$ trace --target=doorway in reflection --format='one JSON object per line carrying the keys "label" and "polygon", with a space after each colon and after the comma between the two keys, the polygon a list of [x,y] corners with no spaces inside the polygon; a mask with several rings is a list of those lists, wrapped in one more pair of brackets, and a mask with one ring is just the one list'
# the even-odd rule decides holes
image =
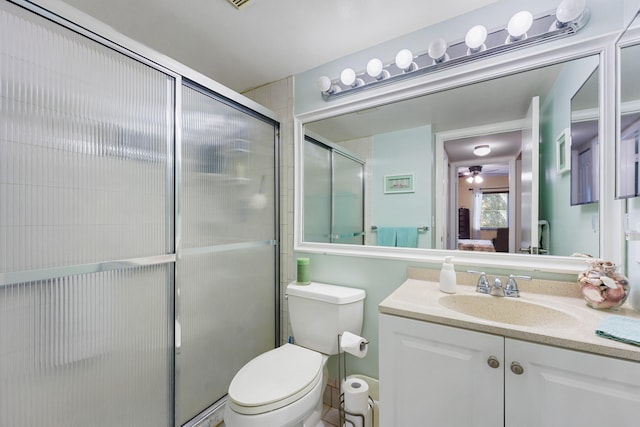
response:
{"label": "doorway in reflection", "polygon": [[[449,140],[443,143],[450,173],[449,198],[452,211],[458,214],[449,216],[448,228],[453,236],[449,240],[447,249],[488,252],[516,252],[517,242],[520,238],[517,225],[520,221],[520,204],[518,203],[519,181],[516,177],[521,157],[522,137],[522,130],[510,131]],[[481,156],[475,153],[479,147],[487,147]]]}
{"label": "doorway in reflection", "polygon": [[489,164],[458,167],[458,198],[458,240],[457,249],[490,252],[509,252],[509,225],[514,222],[514,213],[509,207],[509,163],[495,164]]}

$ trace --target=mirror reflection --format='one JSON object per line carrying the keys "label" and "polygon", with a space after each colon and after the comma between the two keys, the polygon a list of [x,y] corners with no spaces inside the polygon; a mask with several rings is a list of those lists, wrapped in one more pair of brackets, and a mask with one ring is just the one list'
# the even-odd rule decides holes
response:
{"label": "mirror reflection", "polygon": [[[620,198],[640,196],[640,167],[639,163],[640,143],[640,80],[637,76],[640,72],[640,44],[636,40],[636,44],[631,44],[620,49],[620,134],[618,147],[617,194]],[[637,16],[622,39],[622,43],[628,43],[628,39],[640,39],[640,23]]]}
{"label": "mirror reflection", "polygon": [[570,165],[571,175],[571,204],[576,205],[597,202],[599,198],[599,163],[598,159],[599,147],[599,132],[598,89],[599,73],[597,68],[571,99]]}
{"label": "mirror reflection", "polygon": [[[576,114],[576,128],[587,118],[577,113],[588,109],[597,124],[598,98],[598,56],[592,56],[490,80],[305,124],[306,140],[303,144],[303,241],[311,241],[324,234],[330,242],[384,246],[521,253],[537,253],[566,256],[578,252],[598,256],[599,246],[597,195],[579,205],[572,204],[572,174],[568,173],[574,153],[564,150],[571,145],[574,103]],[[346,186],[352,190],[341,194],[328,190],[341,185],[335,172],[320,178],[314,175],[315,166],[306,166],[316,154],[318,142],[362,165],[361,178]],[[340,210],[351,222],[345,232],[331,230]],[[589,173],[598,181],[598,155],[592,155]],[[354,200],[352,208],[339,208],[338,198]],[[319,224],[325,224],[323,232],[308,231]],[[340,234],[357,238],[351,241],[340,240]],[[564,163],[557,161],[561,152],[566,156]],[[318,199],[325,199],[322,209],[318,207]],[[586,93],[593,90],[596,96],[590,99]],[[307,186],[318,185],[310,194]],[[330,161],[330,154],[324,152],[325,161]]]}

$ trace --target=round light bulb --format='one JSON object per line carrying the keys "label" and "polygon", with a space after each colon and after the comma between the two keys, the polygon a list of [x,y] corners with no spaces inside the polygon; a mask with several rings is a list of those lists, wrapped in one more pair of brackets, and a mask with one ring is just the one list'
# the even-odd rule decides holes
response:
{"label": "round light bulb", "polygon": [[487,36],[487,29],[482,25],[477,25],[469,29],[465,37],[465,42],[471,51],[476,51],[480,50],[483,46],[486,40]]}
{"label": "round light bulb", "polygon": [[317,85],[319,89],[323,92],[329,92],[332,86],[332,82],[330,78],[326,76],[321,76],[317,81]]}
{"label": "round light bulb", "polygon": [[563,24],[569,23],[574,21],[578,19],[582,14],[586,6],[586,0],[563,0],[559,5],[556,10],[556,17],[559,22]]}
{"label": "round light bulb", "polygon": [[474,181],[475,179],[475,183],[479,184],[483,182],[483,178],[480,176],[475,176]]}
{"label": "round light bulb", "polygon": [[402,70],[406,71],[410,69],[412,65],[413,61],[413,53],[408,49],[403,49],[398,52],[396,56],[395,61],[396,66]]}
{"label": "round light bulb", "polygon": [[448,47],[446,40],[442,39],[443,38],[439,38],[432,41],[431,42],[428,47],[428,54],[430,58],[437,62],[443,60],[446,54],[446,51]]}
{"label": "round light bulb", "polygon": [[513,15],[509,21],[507,26],[507,30],[509,34],[513,40],[518,40],[525,36],[527,32],[531,27],[533,23],[533,15],[528,11],[524,10],[517,13]]}
{"label": "round light bulb", "polygon": [[473,184],[474,178],[473,176],[472,176],[470,176],[466,178],[466,181],[471,184],[472,182]]}
{"label": "round light bulb", "polygon": [[351,86],[355,83],[356,79],[356,74],[354,70],[350,68],[347,68],[342,71],[340,79],[342,83],[346,86]]}
{"label": "round light bulb", "polygon": [[382,75],[383,69],[383,64],[381,60],[377,58],[375,58],[370,60],[367,64],[366,71],[369,76],[373,78],[377,78]]}

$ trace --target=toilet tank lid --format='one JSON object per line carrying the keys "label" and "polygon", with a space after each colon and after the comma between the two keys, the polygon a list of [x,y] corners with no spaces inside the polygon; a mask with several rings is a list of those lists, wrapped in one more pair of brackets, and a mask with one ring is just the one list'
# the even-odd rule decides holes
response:
{"label": "toilet tank lid", "polygon": [[307,285],[298,285],[294,282],[287,286],[287,294],[299,297],[304,298],[322,301],[334,304],[347,304],[363,300],[366,296],[365,290],[341,286],[332,285],[314,282]]}

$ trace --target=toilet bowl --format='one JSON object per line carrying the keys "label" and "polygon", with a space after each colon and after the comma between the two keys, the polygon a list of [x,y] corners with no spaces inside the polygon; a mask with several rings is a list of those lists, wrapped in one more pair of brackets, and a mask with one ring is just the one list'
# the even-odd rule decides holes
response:
{"label": "toilet bowl", "polygon": [[284,427],[303,426],[317,426],[317,422],[310,423],[311,420],[320,420],[322,408],[322,396],[325,380],[323,373],[328,357],[315,351],[291,344],[285,345],[265,353],[255,358],[242,368],[234,378],[229,388],[224,417],[226,426],[243,427],[258,427],[273,426]]}
{"label": "toilet bowl", "polygon": [[364,290],[312,282],[304,286],[290,284],[287,288],[288,308],[292,332],[296,344],[287,344],[257,356],[238,371],[230,384],[224,414],[225,427],[319,427],[324,425],[321,420],[323,406],[322,397],[327,380],[326,365],[329,356],[338,354],[338,335],[345,331],[360,335],[362,327],[364,299],[366,295]]}

